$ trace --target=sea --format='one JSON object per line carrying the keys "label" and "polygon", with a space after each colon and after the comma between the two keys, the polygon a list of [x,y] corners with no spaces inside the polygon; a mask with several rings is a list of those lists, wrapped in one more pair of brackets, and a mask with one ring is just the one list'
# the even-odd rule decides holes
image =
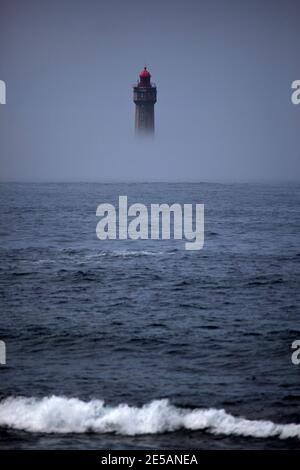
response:
{"label": "sea", "polygon": [[[300,366],[292,362],[293,342],[300,339],[299,297],[300,263],[300,185],[295,183],[127,183],[2,183],[0,189],[0,339],[6,346],[6,365],[0,365],[0,449],[149,449],[300,449]],[[99,240],[96,235],[98,204],[107,203],[117,206],[119,195],[127,195],[129,203],[204,204],[205,224],[204,247],[198,251],[187,251],[183,240]]]}

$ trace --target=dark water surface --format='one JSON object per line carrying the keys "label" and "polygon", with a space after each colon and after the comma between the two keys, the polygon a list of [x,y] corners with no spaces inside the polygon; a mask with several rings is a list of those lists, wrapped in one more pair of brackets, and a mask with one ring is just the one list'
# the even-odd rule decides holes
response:
{"label": "dark water surface", "polygon": [[[300,448],[300,367],[291,363],[291,343],[300,337],[299,300],[299,269],[300,185],[193,184],[1,184],[0,189],[1,216],[0,221],[0,337],[7,345],[7,365],[0,368],[0,448],[170,449],[191,448]],[[108,202],[117,205],[118,195],[128,195],[128,203],[205,203],[205,245],[202,251],[185,251],[183,241],[101,241],[96,238],[96,208],[99,203]]]}

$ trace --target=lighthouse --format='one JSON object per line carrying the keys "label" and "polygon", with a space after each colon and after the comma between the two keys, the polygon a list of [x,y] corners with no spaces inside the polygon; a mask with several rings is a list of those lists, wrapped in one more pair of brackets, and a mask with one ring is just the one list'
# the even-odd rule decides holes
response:
{"label": "lighthouse", "polygon": [[139,80],[137,84],[133,86],[133,100],[136,106],[135,113],[135,130],[138,135],[145,135],[154,134],[154,105],[156,102],[157,93],[156,86],[151,81],[151,75],[146,66],[142,70],[139,75]]}

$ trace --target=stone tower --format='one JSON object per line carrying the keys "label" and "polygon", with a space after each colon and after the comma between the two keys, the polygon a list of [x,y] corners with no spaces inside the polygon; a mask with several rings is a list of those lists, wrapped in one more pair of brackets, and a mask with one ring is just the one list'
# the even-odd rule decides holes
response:
{"label": "stone tower", "polygon": [[151,75],[146,66],[144,68],[139,75],[139,80],[137,84],[133,86],[133,99],[136,106],[135,115],[135,127],[136,133],[140,135],[153,134],[154,132],[154,105],[156,101],[157,92],[155,84],[151,83]]}

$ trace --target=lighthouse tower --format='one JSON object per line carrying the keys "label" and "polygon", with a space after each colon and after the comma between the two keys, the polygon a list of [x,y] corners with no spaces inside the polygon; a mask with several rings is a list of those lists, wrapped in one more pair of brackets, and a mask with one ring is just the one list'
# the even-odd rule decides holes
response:
{"label": "lighthouse tower", "polygon": [[135,127],[136,133],[140,135],[147,134],[154,134],[154,105],[156,101],[157,92],[155,84],[151,83],[151,75],[146,66],[144,68],[139,75],[139,81],[133,88],[133,99],[136,106],[135,117]]}

